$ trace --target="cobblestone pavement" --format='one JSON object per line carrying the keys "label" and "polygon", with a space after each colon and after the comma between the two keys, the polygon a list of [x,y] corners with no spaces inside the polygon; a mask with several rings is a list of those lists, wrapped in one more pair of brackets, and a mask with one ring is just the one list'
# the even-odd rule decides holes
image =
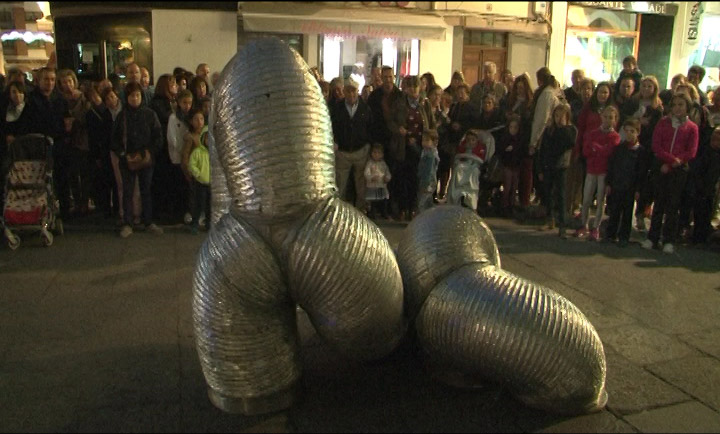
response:
{"label": "cobblestone pavement", "polygon": [[[608,405],[602,412],[575,417],[553,415],[524,407],[501,388],[490,384],[471,390],[451,388],[433,380],[421,361],[403,346],[381,361],[363,364],[343,357],[321,341],[302,312],[299,317],[304,366],[299,402],[286,412],[254,417],[226,414],[211,406],[194,345],[191,315],[191,280],[196,253],[205,235],[194,236],[183,226],[166,226],[162,237],[140,232],[122,240],[107,221],[69,225],[52,247],[43,247],[38,236],[28,234],[16,252],[0,245],[0,432],[388,432],[720,432],[720,252],[678,246],[674,255],[641,249],[636,242],[626,248],[574,239],[560,240],[554,233],[538,231],[535,226],[487,218],[499,244],[504,269],[557,290],[580,308],[595,326],[605,346],[608,364]],[[385,222],[380,225],[393,246],[397,244],[404,225]]]}

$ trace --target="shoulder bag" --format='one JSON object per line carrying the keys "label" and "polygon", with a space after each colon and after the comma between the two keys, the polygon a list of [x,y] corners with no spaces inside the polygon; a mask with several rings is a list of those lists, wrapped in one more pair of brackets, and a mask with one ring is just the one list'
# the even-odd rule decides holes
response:
{"label": "shoulder bag", "polygon": [[126,153],[126,160],[129,171],[137,171],[152,166],[152,158],[150,152],[146,149],[127,154],[127,113],[124,113],[123,120],[124,120],[123,137],[123,143]]}

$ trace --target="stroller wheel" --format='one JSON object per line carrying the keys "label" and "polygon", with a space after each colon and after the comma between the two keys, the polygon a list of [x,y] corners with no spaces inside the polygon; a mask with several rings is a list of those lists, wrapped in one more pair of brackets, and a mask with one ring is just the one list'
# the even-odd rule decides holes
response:
{"label": "stroller wheel", "polygon": [[53,240],[54,238],[52,233],[48,231],[42,231],[41,235],[43,243],[47,248],[53,244]]}
{"label": "stroller wheel", "polygon": [[8,247],[12,250],[17,250],[21,243],[21,241],[19,237],[15,235],[8,237]]}

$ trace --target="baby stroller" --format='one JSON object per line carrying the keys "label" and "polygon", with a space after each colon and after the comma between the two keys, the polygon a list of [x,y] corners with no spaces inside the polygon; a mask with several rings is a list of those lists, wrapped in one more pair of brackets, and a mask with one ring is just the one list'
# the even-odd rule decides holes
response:
{"label": "baby stroller", "polygon": [[53,235],[51,231],[56,231],[59,235],[63,233],[62,221],[58,217],[58,205],[55,197],[52,176],[52,138],[39,134],[28,134],[17,138],[9,145],[7,159],[8,171],[4,185],[5,199],[2,216],[0,220],[9,247],[13,250],[18,249],[21,239],[14,230],[25,231],[40,231],[42,241],[45,246],[51,246],[53,242]]}
{"label": "baby stroller", "polygon": [[[491,157],[494,152],[494,139],[489,132],[481,130],[470,130],[463,138],[458,149],[460,152],[455,157],[453,163],[451,176],[448,188],[448,204],[458,205],[469,208],[473,210],[477,210],[479,191],[480,193],[480,177],[485,161]],[[473,134],[478,138],[478,142],[484,149],[483,153],[484,159],[474,153],[473,150],[464,146],[468,133]]]}

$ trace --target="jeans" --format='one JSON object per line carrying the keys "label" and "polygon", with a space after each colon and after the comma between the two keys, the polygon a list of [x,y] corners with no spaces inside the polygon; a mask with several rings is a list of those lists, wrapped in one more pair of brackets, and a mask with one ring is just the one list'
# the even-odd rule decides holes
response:
{"label": "jeans", "polygon": [[211,202],[210,197],[210,186],[201,183],[194,179],[192,179],[192,189],[194,196],[192,212],[191,211],[192,219],[192,226],[197,227],[199,223],[199,218],[203,211],[205,212],[205,220],[209,229],[210,215],[210,206]]}
{"label": "jeans", "polygon": [[122,177],[123,189],[123,222],[126,225],[132,225],[133,217],[133,195],[130,193],[134,191],[136,179],[139,183],[142,206],[142,221],[145,226],[152,224],[152,200],[151,185],[154,166],[136,171],[130,171],[125,160],[121,159],[119,165]]}
{"label": "jeans", "polygon": [[599,227],[603,216],[605,204],[605,180],[606,174],[595,175],[590,173],[586,174],[583,197],[581,220],[582,226],[580,227],[586,228],[589,220],[589,209],[592,204],[594,195],[596,196],[597,202],[597,207],[595,216],[595,220],[593,224],[593,230]]}
{"label": "jeans", "polygon": [[605,238],[611,239],[617,236],[619,240],[628,241],[630,236],[632,223],[633,209],[635,201],[634,198],[634,193],[632,190],[626,191],[612,190],[608,198],[609,217],[606,231]]}
{"label": "jeans", "polygon": [[648,239],[655,243],[659,242],[662,233],[663,243],[674,243],[676,238],[679,215],[679,210],[682,193],[684,192],[688,174],[682,168],[676,168],[665,174],[658,174],[656,181],[656,196],[651,219],[651,225],[648,234]]}
{"label": "jeans", "polygon": [[565,201],[566,173],[566,169],[555,169],[551,170],[546,170],[543,174],[543,185],[545,189],[544,197],[546,202],[548,216],[554,217],[558,225],[561,229],[566,227],[566,220],[565,216],[566,212]]}

